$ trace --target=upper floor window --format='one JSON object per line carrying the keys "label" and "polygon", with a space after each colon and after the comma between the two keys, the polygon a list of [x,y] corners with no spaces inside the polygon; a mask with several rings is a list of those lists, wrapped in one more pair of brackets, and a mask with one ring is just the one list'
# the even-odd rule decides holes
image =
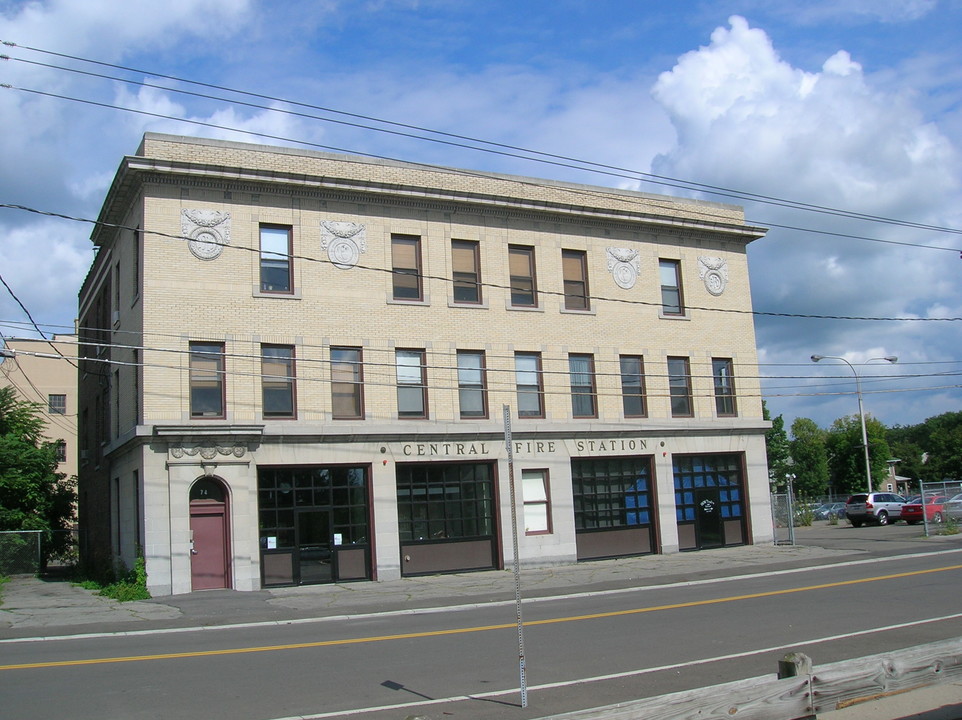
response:
{"label": "upper floor window", "polygon": [[195,418],[223,418],[225,414],[224,349],[223,343],[190,342],[190,415]]}
{"label": "upper floor window", "polygon": [[363,377],[362,352],[360,348],[342,347],[332,347],[330,351],[331,357],[331,371],[332,415],[334,419],[360,419],[364,417],[363,394]]}
{"label": "upper floor window", "polygon": [[509,246],[509,264],[511,305],[517,307],[537,307],[537,286],[536,281],[534,248],[525,246]]}
{"label": "upper floor window", "polygon": [[661,287],[662,315],[684,315],[684,307],[679,260],[660,259],[659,264],[659,270]]}
{"label": "upper floor window", "polygon": [[729,358],[712,358],[712,365],[716,410],[717,416],[736,416],[735,390],[733,375],[733,361]]}
{"label": "upper floor window", "polygon": [[541,363],[541,357],[539,353],[525,353],[517,352],[515,356],[518,413],[519,417],[539,418],[544,416],[544,408],[543,397],[544,393]]}
{"label": "upper floor window", "polygon": [[572,406],[572,416],[578,418],[587,418],[596,417],[596,394],[594,360],[592,355],[582,354],[569,354],[569,371]]}
{"label": "upper floor window", "polygon": [[274,226],[260,226],[260,286],[261,292],[270,293],[285,293],[289,294],[293,292],[292,255],[292,231],[290,227]]}
{"label": "upper floor window", "polygon": [[393,299],[398,300],[423,300],[423,294],[421,261],[421,240],[419,236],[403,235],[392,235]]}
{"label": "upper floor window", "polygon": [[569,310],[589,310],[587,263],[586,252],[576,250],[562,250],[562,258],[563,280],[565,308]]}
{"label": "upper floor window", "polygon": [[667,357],[671,412],[673,417],[690,417],[693,413],[693,407],[689,357]]}
{"label": "upper floor window", "polygon": [[479,243],[475,241],[459,240],[452,240],[453,299],[455,303],[464,303],[477,304],[482,303],[480,267],[480,252]]}
{"label": "upper floor window", "polygon": [[488,416],[485,358],[483,351],[458,351],[457,355],[458,371],[458,383],[460,414],[461,418],[484,418]]}
{"label": "upper floor window", "polygon": [[55,445],[56,457],[56,462],[61,463],[66,462],[67,458],[67,453],[66,442],[63,440],[58,440]]}
{"label": "upper floor window", "polygon": [[53,414],[66,415],[66,410],[67,398],[66,394],[48,394],[48,413]]}
{"label": "upper floor window", "polygon": [[398,413],[400,418],[427,418],[427,389],[425,355],[425,350],[396,350],[397,393]]}
{"label": "upper floor window", "polygon": [[644,364],[642,356],[620,356],[620,368],[624,416],[628,418],[635,417],[647,417],[647,412],[645,394]]}
{"label": "upper floor window", "polygon": [[295,371],[294,350],[293,346],[271,345],[262,345],[262,399],[263,417],[268,418],[293,418],[295,414]]}

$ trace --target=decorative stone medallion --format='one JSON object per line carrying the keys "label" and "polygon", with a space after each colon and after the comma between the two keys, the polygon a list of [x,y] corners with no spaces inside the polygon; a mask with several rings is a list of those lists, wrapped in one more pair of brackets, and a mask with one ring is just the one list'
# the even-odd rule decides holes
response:
{"label": "decorative stone medallion", "polygon": [[364,224],[344,221],[321,221],[321,248],[327,251],[330,260],[338,269],[350,269],[357,265],[360,255],[366,251],[366,233]]}
{"label": "decorative stone medallion", "polygon": [[637,250],[633,249],[606,247],[608,259],[607,267],[615,282],[620,288],[628,290],[634,287],[640,272],[640,263]]}
{"label": "decorative stone medallion", "polygon": [[699,274],[703,281],[708,292],[715,296],[719,296],[725,291],[728,281],[728,274],[727,261],[722,258],[716,257],[699,257]]}
{"label": "decorative stone medallion", "polygon": [[182,235],[188,239],[188,246],[192,254],[200,260],[214,260],[221,254],[224,245],[230,244],[230,231],[231,217],[230,212],[201,209],[181,209]]}
{"label": "decorative stone medallion", "polygon": [[219,455],[224,456],[233,456],[239,458],[245,454],[246,448],[242,446],[224,447],[226,446],[202,446],[196,445],[188,447],[172,447],[170,450],[172,456],[179,459],[185,456],[192,457],[199,455],[202,459],[207,460],[213,459]]}

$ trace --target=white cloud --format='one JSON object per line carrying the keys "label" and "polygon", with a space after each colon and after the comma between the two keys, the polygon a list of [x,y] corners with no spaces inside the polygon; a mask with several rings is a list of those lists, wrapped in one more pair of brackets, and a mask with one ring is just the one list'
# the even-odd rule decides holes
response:
{"label": "white cloud", "polygon": [[[889,83],[884,90],[874,86],[846,51],[838,50],[815,72],[794,67],[780,57],[766,34],[738,16],[730,18],[730,27],[714,30],[709,45],[681,56],[673,69],[660,75],[652,94],[667,112],[677,132],[677,144],[652,164],[658,174],[696,179],[716,186],[744,189],[821,206],[944,226],[958,222],[960,184],[957,149],[912,103],[913,93]],[[755,310],[834,316],[877,317],[938,316],[935,305],[946,311],[961,304],[958,260],[947,253],[842,238],[835,235],[801,234],[776,227],[749,248]],[[962,356],[958,333],[945,334],[946,324],[762,319],[755,322],[764,357],[774,362],[804,362],[811,353],[872,357],[882,333],[901,348],[886,346],[884,354],[943,357]],[[808,213],[746,202],[746,213],[756,221],[919,244],[952,245],[953,237],[879,223],[859,222],[824,213]],[[772,412],[793,406],[792,401],[778,400]],[[875,400],[881,406],[898,401],[888,397]],[[801,399],[793,404],[797,409],[810,410]]]}

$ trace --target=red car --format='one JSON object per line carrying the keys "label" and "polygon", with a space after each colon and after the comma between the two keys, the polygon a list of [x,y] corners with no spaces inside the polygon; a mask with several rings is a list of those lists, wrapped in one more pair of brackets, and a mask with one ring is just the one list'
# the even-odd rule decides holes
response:
{"label": "red car", "polygon": [[[925,498],[925,512],[928,522],[940,523],[944,520],[943,504],[949,498],[942,496],[929,496]],[[917,502],[909,503],[902,507],[901,517],[907,524],[912,525],[919,523],[923,521],[922,508],[921,500]]]}

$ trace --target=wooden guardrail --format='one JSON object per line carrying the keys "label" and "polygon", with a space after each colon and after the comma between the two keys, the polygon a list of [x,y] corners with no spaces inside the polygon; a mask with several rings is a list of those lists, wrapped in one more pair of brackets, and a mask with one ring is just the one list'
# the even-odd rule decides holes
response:
{"label": "wooden guardrail", "polygon": [[540,720],[691,720],[798,720],[814,718],[819,714],[885,698],[928,686],[962,679],[962,638],[813,667],[810,658],[800,653],[791,653],[779,661],[779,675],[764,676],[597,708],[547,717]]}

